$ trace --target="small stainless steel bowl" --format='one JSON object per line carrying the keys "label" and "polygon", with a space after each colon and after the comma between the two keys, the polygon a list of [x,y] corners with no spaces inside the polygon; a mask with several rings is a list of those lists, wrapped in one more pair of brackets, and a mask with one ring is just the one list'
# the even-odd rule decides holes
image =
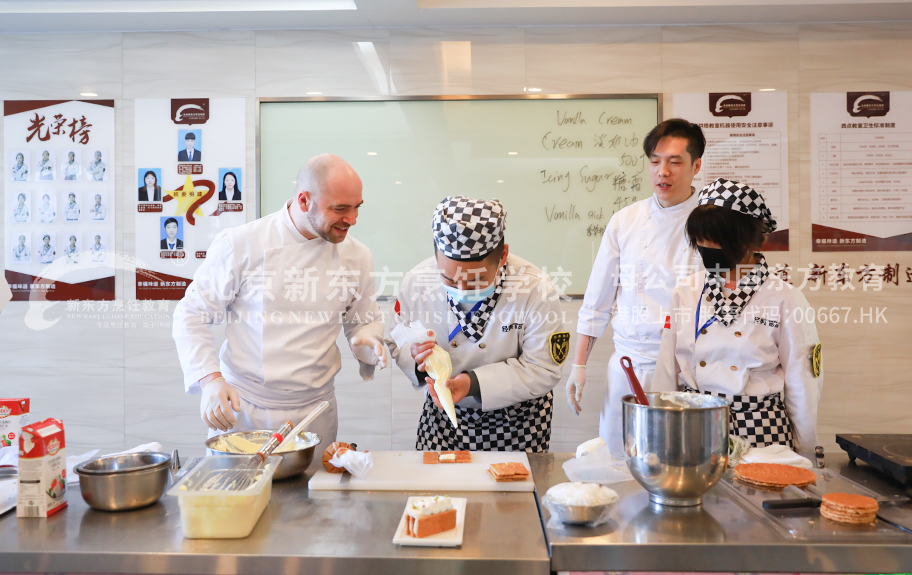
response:
{"label": "small stainless steel bowl", "polygon": [[[281,457],[281,462],[273,477],[273,481],[279,480],[298,475],[306,470],[313,460],[315,449],[322,439],[316,434],[311,432],[302,432],[295,439],[295,450],[278,454],[273,452],[272,456]],[[223,449],[217,447],[221,439],[229,437],[240,437],[252,443],[263,445],[275,432],[270,430],[253,430],[226,433],[209,438],[206,442],[206,447],[214,454],[238,454],[242,452],[233,448]]]}
{"label": "small stainless steel bowl", "polygon": [[562,522],[566,524],[588,524],[593,522],[602,517],[604,513],[608,512],[610,508],[617,506],[618,502],[616,501],[606,504],[590,506],[578,505],[568,505],[556,503],[552,500],[549,500],[548,505],[549,510]]}
{"label": "small stainless steel bowl", "polygon": [[76,466],[75,471],[79,476],[81,494],[86,503],[94,509],[105,511],[118,511],[134,509],[150,505],[159,500],[168,484],[171,476],[170,471],[171,456],[165,453],[149,452],[143,452],[95,458]]}

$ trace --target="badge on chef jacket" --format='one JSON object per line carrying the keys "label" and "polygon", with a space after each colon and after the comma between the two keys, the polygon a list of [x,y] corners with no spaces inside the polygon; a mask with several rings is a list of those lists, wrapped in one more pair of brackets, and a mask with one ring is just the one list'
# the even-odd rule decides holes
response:
{"label": "badge on chef jacket", "polygon": [[551,358],[552,357],[556,364],[561,365],[567,358],[569,354],[569,350],[570,332],[556,332],[549,337]]}
{"label": "badge on chef jacket", "polygon": [[819,378],[821,373],[822,361],[822,344],[818,342],[813,348],[811,356],[811,361],[812,371],[815,378]]}

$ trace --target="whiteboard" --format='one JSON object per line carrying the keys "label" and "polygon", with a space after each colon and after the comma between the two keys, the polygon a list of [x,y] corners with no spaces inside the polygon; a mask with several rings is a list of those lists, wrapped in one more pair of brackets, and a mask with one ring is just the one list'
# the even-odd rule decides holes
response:
{"label": "whiteboard", "polygon": [[[335,153],[349,162],[362,178],[364,204],[351,234],[373,250],[377,272],[404,273],[432,254],[431,220],[434,207],[447,195],[500,199],[507,213],[506,239],[511,251],[556,276],[565,294],[584,294],[598,246],[612,213],[652,194],[642,145],[643,137],[658,123],[659,95],[643,96],[546,99],[417,99],[373,101],[259,101],[259,196],[261,215],[275,212],[293,195],[297,170],[312,156],[322,153]],[[381,293],[395,296],[392,282]]]}

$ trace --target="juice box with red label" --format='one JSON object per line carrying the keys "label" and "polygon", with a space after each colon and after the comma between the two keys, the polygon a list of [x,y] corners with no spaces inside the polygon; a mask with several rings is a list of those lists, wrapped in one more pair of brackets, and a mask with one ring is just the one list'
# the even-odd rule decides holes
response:
{"label": "juice box with red label", "polygon": [[18,438],[22,427],[28,423],[29,415],[29,398],[0,398],[0,447],[6,447],[18,445]]}
{"label": "juice box with red label", "polygon": [[19,458],[17,504],[17,517],[47,517],[67,506],[66,465],[64,429],[62,421],[50,418],[43,421],[23,427],[19,439]]}

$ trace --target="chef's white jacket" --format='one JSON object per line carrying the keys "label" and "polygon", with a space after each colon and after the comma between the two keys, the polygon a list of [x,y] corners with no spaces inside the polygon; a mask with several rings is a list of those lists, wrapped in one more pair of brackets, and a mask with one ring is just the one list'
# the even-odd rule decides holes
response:
{"label": "chef's white jacket", "polygon": [[610,321],[615,347],[619,354],[629,356],[636,365],[653,364],[658,355],[669,298],[677,280],[702,269],[700,257],[688,246],[685,234],[685,223],[690,213],[698,204],[698,194],[694,191],[688,200],[664,209],[654,195],[621,210],[610,219],[593,266],[578,319],[577,333],[598,338],[603,336]]}
{"label": "chef's white jacket", "polygon": [[[450,354],[454,375],[473,370],[479,382],[481,403],[469,395],[456,405],[491,411],[545,395],[560,381],[561,365],[552,357],[550,340],[553,334],[563,332],[567,334],[566,346],[569,346],[569,333],[563,331],[558,291],[541,270],[522,258],[509,254],[505,286],[481,339],[476,343],[471,342],[460,329],[451,342],[448,335],[460,325],[449,307],[434,257],[420,263],[403,278],[396,305],[397,312],[391,315],[389,330],[398,324],[419,321],[427,328],[435,331],[437,343]],[[392,356],[417,390],[427,383],[418,379],[415,372],[416,366],[409,347],[399,348],[389,337],[387,341]],[[466,263],[468,270],[474,264]]]}
{"label": "chef's white jacket", "polygon": [[[341,354],[335,342],[341,325],[348,339],[356,335],[384,338],[382,318],[374,298],[373,257],[368,248],[350,236],[337,245],[319,238],[307,239],[298,232],[290,217],[287,204],[277,212],[245,225],[221,231],[213,240],[205,260],[175,310],[173,333],[184,374],[185,391],[198,394],[200,378],[219,370],[244,400],[264,408],[292,409],[332,395],[334,377],[341,368]],[[227,339],[217,355],[209,326],[227,320]],[[361,375],[368,380],[373,374],[372,366],[362,365]]]}
{"label": "chef's white jacket", "polygon": [[[675,390],[681,383],[702,391],[736,395],[764,396],[784,391],[784,404],[791,423],[797,452],[813,459],[817,438],[816,431],[817,407],[824,376],[814,377],[810,356],[819,342],[813,312],[802,292],[775,276],[768,277],[747,303],[738,319],[727,327],[715,320],[695,339],[695,330],[703,327],[713,314],[712,304],[707,301],[703,291],[706,271],[686,279],[672,293],[670,310],[663,336],[652,387],[654,391]],[[699,303],[701,318],[695,317]]]}

